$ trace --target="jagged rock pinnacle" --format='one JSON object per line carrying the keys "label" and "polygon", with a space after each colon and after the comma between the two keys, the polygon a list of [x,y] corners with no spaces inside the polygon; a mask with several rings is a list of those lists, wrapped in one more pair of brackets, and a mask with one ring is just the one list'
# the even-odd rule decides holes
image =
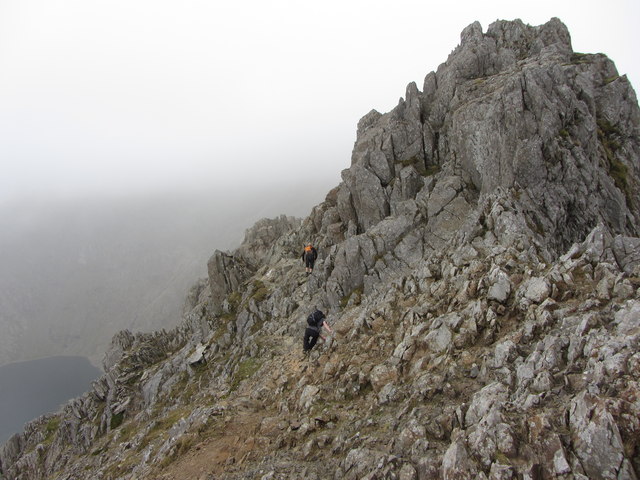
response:
{"label": "jagged rock pinnacle", "polygon": [[[237,251],[215,253],[209,262],[209,276],[190,291],[182,324],[173,331],[150,334],[119,333],[105,359],[106,373],[85,396],[66,405],[60,413],[36,420],[0,449],[0,467],[6,479],[306,478],[495,479],[636,479],[640,470],[640,405],[640,199],[640,114],[634,90],[605,55],[573,53],[567,28],[556,18],[536,28],[519,21],[495,21],[485,32],[477,21],[463,30],[460,44],[443,64],[424,78],[422,92],[413,81],[391,113],[368,112],[359,122],[349,170],[342,171],[342,182],[302,221],[285,217],[257,222]],[[305,356],[300,352],[305,319],[316,306],[324,311],[335,333]],[[320,254],[313,274],[306,277],[299,256],[306,242],[312,242]]]}

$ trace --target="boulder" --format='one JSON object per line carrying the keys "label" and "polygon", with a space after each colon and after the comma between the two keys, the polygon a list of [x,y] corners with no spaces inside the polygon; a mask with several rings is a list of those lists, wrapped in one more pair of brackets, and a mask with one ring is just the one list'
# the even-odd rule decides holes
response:
{"label": "boulder", "polygon": [[569,425],[571,429],[571,438],[572,444],[584,470],[588,477],[595,480],[608,480],[619,479],[619,471],[625,460],[623,444],[617,425],[603,402],[590,394],[584,392],[571,401],[569,408]]}

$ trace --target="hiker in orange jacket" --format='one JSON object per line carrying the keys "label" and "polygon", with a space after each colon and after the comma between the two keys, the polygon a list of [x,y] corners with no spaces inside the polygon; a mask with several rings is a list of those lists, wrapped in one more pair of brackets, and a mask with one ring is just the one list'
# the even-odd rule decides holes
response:
{"label": "hiker in orange jacket", "polygon": [[302,259],[305,264],[306,274],[309,275],[312,273],[315,261],[318,255],[316,250],[310,243],[306,245],[302,254]]}

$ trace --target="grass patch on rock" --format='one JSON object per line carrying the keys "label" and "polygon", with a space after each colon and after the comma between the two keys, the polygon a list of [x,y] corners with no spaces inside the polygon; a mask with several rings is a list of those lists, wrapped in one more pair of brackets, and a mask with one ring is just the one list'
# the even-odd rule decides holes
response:
{"label": "grass patch on rock", "polygon": [[405,159],[399,162],[404,167],[415,165],[422,161],[423,160],[416,155],[413,156],[407,159]]}
{"label": "grass patch on rock", "polygon": [[231,312],[237,312],[237,310],[241,303],[242,299],[242,295],[239,291],[234,291],[229,294],[227,298],[227,301],[229,305],[229,308]]}
{"label": "grass patch on rock", "polygon": [[616,153],[621,147],[619,139],[622,135],[618,127],[612,124],[606,119],[600,118],[597,120],[598,130],[598,137],[604,152],[607,161],[608,173],[613,180],[616,186],[625,196],[627,203],[631,205],[632,193],[628,181],[628,167],[617,157]]}
{"label": "grass patch on rock", "polygon": [[45,437],[44,444],[49,445],[53,440],[53,438],[59,429],[60,423],[60,417],[54,417],[49,419],[45,427]]}
{"label": "grass patch on rock", "polygon": [[124,418],[124,412],[120,412],[122,413],[115,414],[111,416],[110,422],[110,426],[111,430],[117,429],[123,422]]}
{"label": "grass patch on rock", "polygon": [[576,52],[572,54],[570,59],[571,63],[575,65],[582,64],[590,63],[590,54],[580,53]]}
{"label": "grass patch on rock", "polygon": [[253,283],[254,290],[250,298],[254,300],[257,304],[263,301],[269,296],[269,291],[262,281],[256,279]]}
{"label": "grass patch on rock", "polygon": [[424,176],[432,176],[440,172],[441,168],[439,165],[427,165],[425,171]]}
{"label": "grass patch on rock", "polygon": [[187,407],[174,408],[163,415],[160,414],[161,407],[159,406],[155,411],[152,417],[157,419],[146,434],[144,436],[137,448],[138,452],[142,451],[152,442],[158,439],[162,439],[166,438],[168,430],[177,422],[181,419],[189,416],[192,412],[191,408]]}
{"label": "grass patch on rock", "polygon": [[261,362],[257,359],[253,358],[248,358],[240,363],[235,374],[234,375],[230,385],[230,391],[234,391],[237,389],[241,382],[249,378],[258,371],[261,366]]}
{"label": "grass patch on rock", "polygon": [[184,435],[178,439],[172,449],[170,454],[162,460],[159,464],[160,468],[165,468],[190,450],[192,446],[196,443],[196,438],[192,435]]}
{"label": "grass patch on rock", "polygon": [[353,305],[358,305],[361,303],[363,292],[363,287],[359,286],[352,290],[349,294],[341,298],[340,305],[341,309],[346,308],[350,303]]}

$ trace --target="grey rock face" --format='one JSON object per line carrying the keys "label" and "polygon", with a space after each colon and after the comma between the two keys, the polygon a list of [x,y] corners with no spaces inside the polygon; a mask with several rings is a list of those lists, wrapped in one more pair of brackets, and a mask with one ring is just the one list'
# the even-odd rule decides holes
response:
{"label": "grey rock face", "polygon": [[511,283],[507,274],[499,269],[495,269],[490,276],[494,278],[488,292],[488,299],[497,301],[501,303],[505,302],[509,296],[511,291]]}
{"label": "grey rock face", "polygon": [[275,247],[277,242],[283,235],[300,226],[300,220],[295,218],[282,215],[274,219],[262,219],[245,232],[245,239],[238,249],[234,251],[233,255],[217,250],[208,262],[208,272],[212,303],[214,312],[219,313],[223,310],[225,301],[230,293],[240,290],[241,286],[255,271],[260,264],[268,261],[268,257]]}
{"label": "grey rock face", "polygon": [[465,425],[473,425],[477,423],[491,412],[497,406],[502,405],[508,397],[508,388],[504,385],[496,382],[485,387],[474,395],[471,403],[465,417]]}
{"label": "grey rock face", "polygon": [[[378,177],[368,169],[356,164],[348,170],[343,171],[343,179],[345,187],[348,188],[350,201],[353,206],[358,228],[360,232],[364,232],[370,227],[376,224],[389,214],[389,207],[385,192]],[[349,220],[351,216],[347,215],[343,220]]]}
{"label": "grey rock face", "polygon": [[640,272],[640,240],[637,238],[631,238],[620,236],[616,236],[612,248],[614,257],[618,263],[627,274],[634,275],[638,275]]}
{"label": "grey rock face", "polygon": [[[422,92],[412,83],[407,88],[406,96],[393,111],[386,114],[371,112],[360,121],[350,169],[343,171],[343,182],[337,188],[335,205],[321,210],[334,208],[340,223],[315,221],[317,234],[333,238],[356,236],[348,251],[337,249],[324,270],[331,286],[327,301],[333,307],[353,290],[371,284],[369,279],[388,278],[384,263],[372,259],[383,258],[388,265],[388,253],[401,260],[400,266],[414,266],[420,258],[490,232],[503,245],[532,245],[538,255],[547,260],[557,257],[573,243],[580,241],[599,223],[611,235],[629,239],[639,235],[640,203],[632,193],[639,185],[640,117],[632,88],[624,77],[618,77],[614,66],[605,56],[574,54],[566,27],[556,18],[537,28],[518,22],[494,22],[484,34],[478,24],[471,25],[462,33],[462,43],[438,69],[426,76]],[[374,245],[366,238],[384,219],[410,214],[416,227],[397,247]],[[616,252],[629,271],[636,265],[635,244],[619,240]],[[498,303],[508,301],[511,287],[497,278],[490,294]],[[537,284],[528,292],[529,302],[543,301],[546,294],[543,285]]]}
{"label": "grey rock face", "polygon": [[283,215],[272,219],[264,219],[260,220],[245,232],[245,236],[243,241],[239,248],[234,251],[234,256],[239,257],[254,270],[263,263],[268,262],[268,255],[272,252],[277,241],[285,234],[290,232],[301,225],[301,220]]}
{"label": "grey rock face", "polygon": [[477,478],[478,471],[477,467],[471,458],[463,441],[459,440],[452,443],[444,455],[442,463],[442,478],[445,480],[461,480],[471,478]]}
{"label": "grey rock face", "polygon": [[[422,93],[411,83],[405,99],[389,114],[369,113],[361,122],[352,157],[352,168],[343,173],[343,182],[338,193],[338,210],[343,224],[355,223],[358,234],[367,231],[391,212],[397,211],[399,203],[420,195],[420,176],[431,175],[439,170],[455,171],[458,176],[456,185],[445,175],[437,175],[428,190],[436,189],[425,205],[423,215],[434,225],[438,223],[437,216],[465,185],[472,185],[489,206],[510,191],[510,206],[503,216],[517,210],[525,222],[511,225],[509,230],[529,231],[528,236],[545,231],[544,246],[554,255],[583,237],[601,220],[615,233],[636,235],[640,207],[630,188],[638,185],[638,132],[640,121],[633,91],[624,77],[618,77],[613,64],[601,55],[572,54],[569,34],[562,23],[555,18],[541,27],[531,27],[518,22],[495,22],[484,34],[478,24],[468,27],[462,35],[462,43],[436,73],[427,75]],[[467,189],[465,206],[455,212],[454,217],[469,217],[476,206]],[[433,231],[444,230],[438,225]]]}
{"label": "grey rock face", "polygon": [[[105,359],[106,375],[84,396],[53,417],[38,420],[0,449],[0,464],[6,478],[43,478],[57,470],[62,478],[178,479],[188,474],[225,478],[468,479],[637,478],[640,423],[640,293],[638,241],[639,112],[632,89],[605,56],[573,54],[567,29],[554,18],[543,26],[531,27],[519,21],[493,23],[485,33],[477,22],[465,28],[459,45],[443,65],[426,76],[422,92],[412,82],[397,107],[386,115],[372,111],[359,121],[351,168],[343,172],[343,180],[302,223],[285,217],[258,222],[235,252],[216,252],[209,263],[209,289],[201,282],[190,294],[180,328],[156,334],[119,333]],[[324,310],[334,332],[302,358],[300,348],[307,315],[316,307]],[[313,275],[305,276],[299,257],[301,244],[311,240],[321,251]]]}
{"label": "grey rock face", "polygon": [[248,265],[239,258],[217,250],[207,264],[208,268],[209,282],[211,290],[211,297],[214,307],[214,311],[218,313],[222,311],[223,307],[223,303],[229,294],[238,290],[244,281],[249,278],[252,272]]}
{"label": "grey rock face", "polygon": [[598,479],[617,479],[619,470],[624,460],[623,447],[621,436],[613,419],[604,406],[588,394],[583,393],[572,402],[569,412],[572,432],[572,441],[584,469],[589,478]]}

